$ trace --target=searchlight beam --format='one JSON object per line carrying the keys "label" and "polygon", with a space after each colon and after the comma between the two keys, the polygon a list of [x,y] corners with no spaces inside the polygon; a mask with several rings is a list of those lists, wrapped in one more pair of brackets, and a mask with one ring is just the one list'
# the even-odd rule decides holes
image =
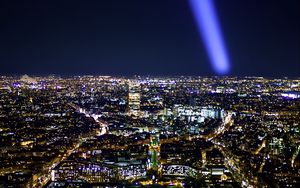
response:
{"label": "searchlight beam", "polygon": [[191,8],[197,24],[198,29],[203,40],[210,60],[213,68],[216,73],[220,75],[224,75],[230,72],[230,63],[227,54],[222,35],[217,18],[216,12],[214,7],[213,0],[189,0]]}

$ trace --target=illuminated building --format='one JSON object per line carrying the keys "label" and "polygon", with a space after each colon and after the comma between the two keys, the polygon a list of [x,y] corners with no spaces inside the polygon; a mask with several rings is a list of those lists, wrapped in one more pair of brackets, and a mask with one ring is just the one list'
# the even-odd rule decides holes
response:
{"label": "illuminated building", "polygon": [[128,87],[128,114],[137,117],[140,111],[140,96],[141,88],[139,83],[132,81],[133,82],[129,82]]}
{"label": "illuminated building", "polygon": [[203,122],[205,118],[219,119],[223,119],[224,117],[224,110],[216,107],[206,106],[208,107],[195,107],[189,106],[175,105],[174,107],[173,114],[176,116],[188,116],[190,120],[198,119],[198,122]]}
{"label": "illuminated building", "polygon": [[269,145],[270,146],[271,154],[276,155],[280,154],[281,153],[282,153],[284,145],[283,144],[283,140],[282,138],[278,138],[274,137],[274,139],[273,137]]}
{"label": "illuminated building", "polygon": [[284,92],[286,93],[281,93],[281,96],[285,98],[292,99],[296,99],[300,98],[300,93],[298,92]]}
{"label": "illuminated building", "polygon": [[127,180],[146,176],[146,166],[140,162],[136,161],[131,161],[130,163],[122,162],[111,164],[92,163],[88,162],[67,161],[62,163],[53,170],[52,171],[52,178],[51,176],[52,181],[75,180],[84,180],[89,183],[112,182],[117,182],[121,180]]}

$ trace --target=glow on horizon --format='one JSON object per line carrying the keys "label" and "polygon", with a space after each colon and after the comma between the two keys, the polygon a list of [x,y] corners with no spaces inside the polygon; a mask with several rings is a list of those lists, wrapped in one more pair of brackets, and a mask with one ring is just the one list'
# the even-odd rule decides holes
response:
{"label": "glow on horizon", "polygon": [[226,74],[230,72],[230,64],[222,36],[217,17],[213,2],[213,0],[189,0],[191,8],[197,24],[198,28],[203,40],[208,54],[213,68],[216,73],[222,75]]}

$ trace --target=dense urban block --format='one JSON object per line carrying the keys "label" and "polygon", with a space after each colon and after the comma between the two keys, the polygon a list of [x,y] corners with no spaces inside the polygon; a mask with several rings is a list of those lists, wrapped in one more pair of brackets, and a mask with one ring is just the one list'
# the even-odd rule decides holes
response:
{"label": "dense urban block", "polygon": [[63,77],[57,76],[35,77],[25,75],[21,77],[0,76],[0,187],[155,187],[300,187],[300,79],[251,77],[139,77],[83,76]]}

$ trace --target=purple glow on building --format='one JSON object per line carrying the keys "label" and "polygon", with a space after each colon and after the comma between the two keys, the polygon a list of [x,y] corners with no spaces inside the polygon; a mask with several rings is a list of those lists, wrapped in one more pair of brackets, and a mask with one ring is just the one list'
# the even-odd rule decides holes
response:
{"label": "purple glow on building", "polygon": [[228,58],[222,36],[217,17],[213,3],[213,0],[189,0],[191,8],[197,24],[199,32],[200,32],[203,40],[205,44],[206,48],[208,54],[214,70],[218,74],[224,75],[230,71],[229,59]]}
{"label": "purple glow on building", "polygon": [[296,99],[300,98],[300,93],[294,92],[290,92],[292,93],[281,93],[281,96],[287,99]]}

